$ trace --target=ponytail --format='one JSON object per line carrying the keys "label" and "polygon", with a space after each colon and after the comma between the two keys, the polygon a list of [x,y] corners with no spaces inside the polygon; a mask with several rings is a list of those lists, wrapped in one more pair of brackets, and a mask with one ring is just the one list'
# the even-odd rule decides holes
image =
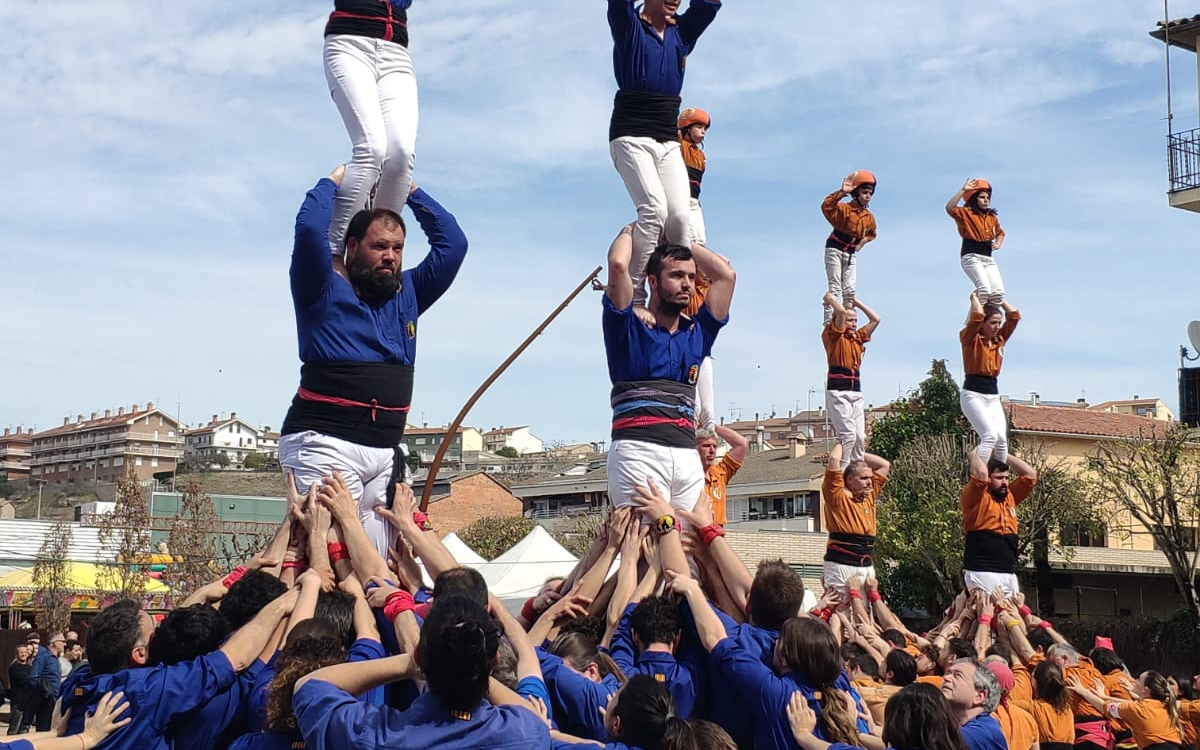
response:
{"label": "ponytail", "polygon": [[1142,681],[1147,691],[1147,697],[1162,702],[1166,709],[1172,728],[1182,736],[1182,731],[1180,721],[1180,710],[1178,698],[1172,692],[1166,678],[1160,673],[1156,671],[1147,671],[1142,676]]}
{"label": "ponytail", "polygon": [[623,685],[627,682],[627,678],[618,664],[614,661],[610,655],[604,652],[597,651],[594,660],[598,667],[602,676],[613,675],[618,682]]}
{"label": "ponytail", "polygon": [[860,746],[860,740],[857,725],[857,715],[852,695],[846,692],[829,686],[819,692],[821,710],[818,726],[827,742],[834,743],[841,743],[852,746]]}

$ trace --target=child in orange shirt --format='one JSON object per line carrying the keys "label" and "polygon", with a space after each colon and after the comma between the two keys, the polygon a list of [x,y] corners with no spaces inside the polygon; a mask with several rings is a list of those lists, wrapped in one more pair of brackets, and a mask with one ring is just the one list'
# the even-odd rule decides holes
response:
{"label": "child in orange shirt", "polygon": [[[999,250],[1005,238],[1005,233],[998,222],[997,213],[990,205],[992,188],[985,179],[968,179],[964,185],[946,204],[946,211],[955,222],[962,240],[960,256],[961,266],[974,285],[976,292],[982,303],[1000,305],[1004,298],[1004,286],[998,267],[992,257],[994,251]],[[960,200],[965,205],[959,206]]]}

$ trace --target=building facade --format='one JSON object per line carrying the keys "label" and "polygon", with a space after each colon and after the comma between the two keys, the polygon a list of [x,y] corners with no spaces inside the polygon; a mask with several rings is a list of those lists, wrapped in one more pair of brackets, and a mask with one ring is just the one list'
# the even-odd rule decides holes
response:
{"label": "building facade", "polygon": [[529,426],[507,427],[502,427],[482,433],[483,445],[484,450],[494,453],[503,448],[511,448],[521,455],[533,453],[541,453],[544,449],[543,441],[531,433]]}
{"label": "building facade", "polygon": [[30,451],[30,481],[51,484],[78,482],[112,483],[126,475],[127,463],[132,464],[139,479],[148,480],[155,474],[174,471],[181,456],[184,442],[177,420],[150,402],[143,407],[135,403],[129,410],[122,406],[99,415],[93,412],[87,420],[80,414],[74,419],[65,416],[62,426],[34,434]]}
{"label": "building facade", "polygon": [[[447,440],[448,426],[430,428],[426,425],[421,427],[410,426],[406,428],[403,442],[407,445],[412,456],[418,456],[422,465],[428,465],[433,461],[443,442]],[[473,427],[460,427],[450,439],[450,444],[443,460],[453,466],[461,465],[464,460],[464,454],[477,453],[484,449],[481,431]]]}
{"label": "building facade", "polygon": [[197,465],[210,466],[226,462],[229,466],[240,467],[247,456],[257,453],[277,459],[279,435],[265,427],[261,429],[238,417],[237,412],[232,412],[228,418],[222,420],[217,414],[205,425],[185,431],[185,456],[189,462]]}
{"label": "building facade", "polygon": [[31,449],[33,441],[33,429],[26,430],[20,425],[14,430],[5,428],[0,439],[0,479],[5,479],[11,481],[21,481],[30,479],[30,471]]}

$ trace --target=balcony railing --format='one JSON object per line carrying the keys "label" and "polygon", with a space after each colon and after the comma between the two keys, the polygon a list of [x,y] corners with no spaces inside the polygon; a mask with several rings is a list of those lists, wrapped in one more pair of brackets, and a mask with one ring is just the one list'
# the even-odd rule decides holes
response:
{"label": "balcony railing", "polygon": [[1169,161],[1170,193],[1200,187],[1200,128],[1169,135]]}

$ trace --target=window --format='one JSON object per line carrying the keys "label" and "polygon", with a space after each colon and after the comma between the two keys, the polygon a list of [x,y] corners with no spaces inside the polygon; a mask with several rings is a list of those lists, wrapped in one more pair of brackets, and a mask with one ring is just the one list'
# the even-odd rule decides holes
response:
{"label": "window", "polygon": [[151,465],[152,467],[156,467],[159,465],[159,461],[157,457],[155,457],[151,459]]}
{"label": "window", "polygon": [[807,516],[811,515],[810,499],[808,495],[792,496],[758,497],[749,499],[747,518],[751,520],[784,519]]}
{"label": "window", "polygon": [[138,456],[136,457],[135,458],[135,466],[142,466],[143,462],[143,461],[142,457]]}
{"label": "window", "polygon": [[[1185,527],[1180,529],[1184,551],[1195,551],[1197,548],[1197,542],[1200,537],[1200,528],[1194,527]],[[1154,548],[1157,550],[1162,550],[1158,537],[1154,536]]]}
{"label": "window", "polygon": [[1096,525],[1075,523],[1063,524],[1059,541],[1065,546],[1090,547],[1107,547],[1107,527],[1103,524]]}
{"label": "window", "polygon": [[122,466],[124,462],[124,457],[115,457],[113,460],[113,466],[116,467]]}

